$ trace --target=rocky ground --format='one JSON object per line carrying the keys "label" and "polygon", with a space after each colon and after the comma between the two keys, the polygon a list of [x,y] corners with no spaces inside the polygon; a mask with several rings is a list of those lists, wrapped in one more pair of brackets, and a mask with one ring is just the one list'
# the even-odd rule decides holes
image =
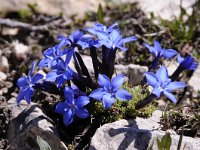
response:
{"label": "rocky ground", "polygon": [[[98,7],[98,3],[93,1],[77,1],[77,3],[70,1],[67,3],[61,0],[56,2],[49,0],[49,3],[42,3],[39,1],[30,1],[32,2],[12,0],[10,1],[4,1],[0,5],[0,13],[4,19],[0,19],[0,149],[7,149],[14,144],[8,141],[16,136],[11,138],[12,132],[8,133],[8,129],[10,129],[11,121],[13,117],[13,109],[7,105],[16,105],[11,103],[16,97],[19,91],[16,85],[17,79],[25,72],[27,72],[29,67],[33,60],[39,60],[42,56],[42,51],[56,43],[56,36],[62,34],[66,35],[75,29],[82,28],[90,26],[97,21],[97,14],[89,11],[96,11]],[[136,42],[136,46],[132,45],[128,45],[130,51],[125,54],[121,53],[117,59],[116,70],[119,71],[123,70],[123,72],[128,74],[131,84],[135,84],[134,79],[141,75],[146,70],[146,66],[152,61],[152,58],[142,44],[144,40],[148,42],[154,39],[162,40],[162,44],[167,48],[169,47],[177,50],[183,54],[192,53],[199,59],[200,43],[200,39],[198,35],[200,31],[198,26],[195,31],[194,37],[189,40],[182,40],[180,36],[178,40],[174,35],[171,29],[165,26],[156,25],[153,20],[149,19],[146,14],[148,11],[143,12],[134,4],[108,7],[104,7],[105,16],[104,20],[108,26],[115,22],[118,22],[124,35],[128,36],[137,34],[139,38],[138,42]],[[76,120],[81,124],[78,128],[74,129],[73,126],[76,122],[72,126],[67,128],[63,125],[61,116],[54,113],[54,108],[53,103],[59,101],[59,97],[45,93],[40,94],[33,96],[33,102],[37,102],[40,108],[36,109],[39,114],[33,116],[41,115],[52,119],[50,122],[47,118],[45,123],[50,127],[52,123],[57,128],[61,138],[55,137],[56,140],[61,140],[67,145],[68,149],[79,149],[88,148],[91,138],[100,124],[96,122],[91,123],[90,119],[82,121]],[[187,90],[184,99],[192,99],[199,100],[198,90],[200,90],[198,82],[199,74],[199,68],[192,77],[193,72],[192,72],[185,76],[188,78],[189,84],[194,88]],[[28,127],[27,130],[36,131],[35,126],[28,126],[30,120],[26,121]],[[19,136],[27,135],[27,139],[29,138],[28,134],[21,133],[21,128]],[[197,109],[199,105],[198,101],[193,108]],[[72,14],[77,14],[77,10],[81,10],[78,14],[78,18]],[[46,137],[51,136],[47,132]],[[183,6],[186,7],[191,5],[188,4]],[[87,51],[82,53],[87,55]],[[16,129],[15,124],[12,129]],[[29,5],[35,3],[38,5]],[[138,65],[141,65],[145,67],[136,66]],[[18,24],[22,22],[26,24]],[[45,113],[41,113],[40,109]],[[87,10],[87,14],[85,15],[86,10]],[[6,21],[5,18],[10,20]],[[40,135],[42,135],[42,130]]]}

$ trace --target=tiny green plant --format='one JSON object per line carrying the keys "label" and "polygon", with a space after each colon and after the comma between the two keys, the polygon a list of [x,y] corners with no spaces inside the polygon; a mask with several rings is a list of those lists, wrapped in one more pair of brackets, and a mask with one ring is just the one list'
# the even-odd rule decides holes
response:
{"label": "tiny green plant", "polygon": [[161,141],[158,137],[157,140],[157,146],[159,150],[170,150],[171,145],[172,141],[170,134],[171,133],[166,133],[161,139]]}

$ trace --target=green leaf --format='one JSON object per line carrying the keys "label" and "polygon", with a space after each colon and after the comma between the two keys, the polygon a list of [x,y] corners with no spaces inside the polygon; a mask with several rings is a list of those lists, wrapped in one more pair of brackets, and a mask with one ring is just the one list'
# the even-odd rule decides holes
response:
{"label": "green leaf", "polygon": [[170,133],[167,133],[162,137],[161,142],[162,148],[165,150],[170,150],[171,142],[171,140]]}
{"label": "green leaf", "polygon": [[100,23],[104,24],[104,16],[103,9],[100,3],[98,7],[97,17]]}
{"label": "green leaf", "polygon": [[26,73],[27,67],[25,65],[21,65],[21,67],[19,69],[19,74],[22,75],[24,73]]}
{"label": "green leaf", "polygon": [[159,150],[162,150],[162,145],[160,140],[159,139],[158,137],[157,139],[157,146]]}
{"label": "green leaf", "polygon": [[51,150],[51,148],[49,144],[43,139],[39,136],[37,136],[37,142],[40,148],[40,150]]}

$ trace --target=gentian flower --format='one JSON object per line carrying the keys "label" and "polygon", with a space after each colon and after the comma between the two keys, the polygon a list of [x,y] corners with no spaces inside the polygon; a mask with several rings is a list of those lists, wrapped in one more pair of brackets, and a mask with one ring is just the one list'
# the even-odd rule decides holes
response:
{"label": "gentian flower", "polygon": [[56,68],[56,69],[50,71],[46,76],[46,80],[49,81],[56,81],[58,87],[60,87],[66,82],[64,81],[70,80],[72,79],[73,71],[72,72],[71,68],[69,68],[68,64],[62,60],[59,60],[57,65]]}
{"label": "gentian flower", "polygon": [[[60,36],[57,38],[61,40],[59,41],[69,41],[66,43],[69,43],[69,47],[65,50],[66,52],[66,59],[67,61],[65,62],[69,63],[74,52],[77,51],[77,47],[80,46],[81,46],[82,49],[89,48],[90,45],[93,44],[95,46],[100,47],[98,42],[92,40],[94,37],[90,35],[84,35],[83,31],[77,30],[75,31],[67,37],[61,36]],[[89,45],[88,42],[88,41],[90,41]],[[92,41],[93,43],[91,43]]]}
{"label": "gentian flower", "polygon": [[95,37],[90,35],[84,35],[81,40],[80,40],[76,43],[82,47],[82,49],[91,48],[93,46],[97,48],[100,48],[101,46],[101,44],[97,41],[99,40],[95,39]]}
{"label": "gentian flower", "polygon": [[123,85],[124,81],[124,75],[121,74],[112,79],[112,82],[106,75],[100,74],[99,73],[98,79],[98,83],[100,87],[92,92],[89,96],[90,97],[100,101],[102,101],[104,108],[107,109],[113,105],[116,99],[116,98],[120,100],[128,100],[132,99],[132,98],[131,94],[127,91],[123,89],[118,89]]}
{"label": "gentian flower", "polygon": [[54,46],[56,47],[49,48],[45,51],[44,51],[43,55],[44,53],[44,57],[40,62],[38,66],[41,68],[46,67],[47,67],[51,68],[56,66],[58,62],[56,62],[60,59],[62,59],[61,57],[67,53],[65,50],[61,50],[60,51],[59,46]]}
{"label": "gentian flower", "polygon": [[117,23],[114,24],[107,29],[107,27],[99,23],[93,26],[93,28],[87,28],[86,30],[94,35],[96,35],[98,37],[99,41],[99,43],[105,46],[110,49],[117,49],[117,48],[122,50],[125,51],[128,49],[126,48],[125,47],[124,49],[123,44],[133,41],[137,40],[138,39],[134,36],[127,38],[122,39],[122,36],[120,35],[120,31]]}
{"label": "gentian flower", "polygon": [[160,97],[161,94],[163,94],[169,98],[172,102],[176,102],[176,100],[175,96],[171,93],[172,91],[177,89],[186,87],[186,84],[185,84],[181,82],[171,82],[171,80],[168,76],[168,72],[166,68],[163,65],[157,72],[156,74],[155,74],[151,72],[144,73],[146,77],[148,84],[153,87],[152,93],[158,97]]}
{"label": "gentian flower", "polygon": [[171,49],[166,49],[162,48],[159,42],[155,40],[154,42],[154,46],[151,46],[146,43],[144,43],[144,46],[148,48],[150,53],[152,53],[153,54],[155,58],[152,64],[149,68],[150,72],[153,68],[155,70],[159,63],[159,59],[162,57],[166,58],[170,58],[174,57],[177,53],[175,50]]}
{"label": "gentian flower", "polygon": [[188,55],[184,58],[179,55],[178,54],[177,61],[179,62],[180,66],[182,69],[191,70],[195,70],[197,68],[198,64],[198,63],[195,62],[194,58],[190,55]]}
{"label": "gentian flower", "polygon": [[146,43],[144,43],[144,47],[145,45],[149,50],[149,52],[153,54],[155,57],[159,58],[163,57],[166,58],[170,58],[174,57],[177,53],[175,50],[171,49],[166,49],[162,48],[159,42],[155,40],[154,42],[154,46],[151,46]]}
{"label": "gentian flower", "polygon": [[104,25],[100,23],[97,23],[93,25],[93,28],[88,28],[85,30],[91,33],[91,34],[96,35],[98,36],[98,32],[103,32],[108,33],[108,34],[112,32],[113,28],[114,29],[119,31],[119,27],[117,23],[115,23],[109,27],[108,28]]}
{"label": "gentian flower", "polygon": [[104,33],[102,32],[98,34],[99,36],[99,43],[107,47],[107,48],[115,50],[116,49],[121,49],[123,51],[127,51],[127,48],[123,47],[124,44],[129,42],[137,40],[138,39],[134,36],[122,39],[122,36],[121,36],[119,31],[114,29],[113,29],[111,33],[107,34],[108,33]]}
{"label": "gentian flower", "polygon": [[29,70],[28,76],[25,76],[18,79],[17,84],[20,89],[20,91],[16,100],[17,101],[17,105],[22,99],[26,100],[28,104],[30,104],[32,95],[33,95],[34,90],[33,86],[34,86],[36,82],[43,78],[43,75],[36,73],[38,74],[36,74],[32,77],[34,71],[35,65],[36,67],[36,62],[34,62],[31,67],[30,72]]}
{"label": "gentian flower", "polygon": [[78,96],[76,99],[72,89],[68,87],[66,87],[64,91],[65,102],[60,102],[56,105],[56,109],[55,112],[56,112],[63,115],[64,118],[63,119],[64,124],[67,126],[72,123],[75,115],[79,117],[80,118],[87,118],[89,116],[89,112],[87,110],[84,106],[88,104],[90,101],[89,102],[89,97],[85,96]]}

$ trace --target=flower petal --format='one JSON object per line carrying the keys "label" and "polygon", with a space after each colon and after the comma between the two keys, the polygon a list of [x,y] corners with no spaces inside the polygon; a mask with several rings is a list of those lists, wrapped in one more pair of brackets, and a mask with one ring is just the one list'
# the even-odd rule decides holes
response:
{"label": "flower petal", "polygon": [[160,89],[156,87],[156,89],[155,87],[152,91],[152,93],[158,97],[160,97],[161,93],[161,90]]}
{"label": "flower petal", "polygon": [[29,86],[29,82],[27,77],[22,77],[18,79],[17,83],[18,87],[24,87]]}
{"label": "flower petal", "polygon": [[154,49],[155,48],[146,43],[143,44],[143,45],[148,48],[149,52],[152,53],[156,58],[157,56],[157,51]]}
{"label": "flower petal", "polygon": [[123,85],[124,81],[124,74],[121,74],[112,79],[111,84],[112,87],[114,91],[116,90]]}
{"label": "flower petal", "polygon": [[134,41],[138,40],[137,39],[137,37],[133,36],[130,37],[122,39],[122,43],[124,43],[122,44]]}
{"label": "flower petal", "polygon": [[90,101],[88,96],[80,96],[76,99],[75,104],[76,105],[79,107],[82,107],[88,104]]}
{"label": "flower petal", "polygon": [[169,92],[165,90],[164,91],[165,96],[169,98],[172,102],[176,103],[176,99],[174,95]]}
{"label": "flower petal", "polygon": [[47,67],[45,66],[52,67],[50,65],[52,61],[52,60],[48,58],[44,58],[39,62],[38,67],[40,68]]}
{"label": "flower petal", "polygon": [[101,88],[99,88],[95,90],[88,96],[90,97],[97,100],[101,101],[103,96],[103,89]]}
{"label": "flower petal", "polygon": [[70,109],[68,109],[64,114],[64,116],[63,121],[66,126],[67,126],[73,122],[74,115],[75,113]]}
{"label": "flower petal", "polygon": [[132,99],[132,95],[127,91],[123,89],[121,89],[117,90],[117,92],[115,94],[116,98],[120,100],[128,100]]}
{"label": "flower petal", "polygon": [[58,76],[57,75],[55,82],[56,80],[57,86],[59,88],[64,84],[66,80],[63,76],[62,74]]}
{"label": "flower petal", "polygon": [[99,83],[100,87],[104,87],[104,86],[108,89],[109,89],[111,82],[110,84],[110,80],[106,75],[102,74],[99,74],[98,79],[98,85]]}
{"label": "flower petal", "polygon": [[64,91],[64,95],[66,102],[67,100],[70,104],[74,104],[74,95],[73,90],[69,87],[65,87]]}
{"label": "flower petal", "polygon": [[67,80],[71,80],[72,78],[73,72],[68,66],[68,68],[63,75],[63,78]]}
{"label": "flower petal", "polygon": [[186,87],[187,85],[181,82],[173,82],[169,83],[167,86],[166,85],[164,89],[168,91],[169,90],[170,91],[182,88]]}
{"label": "flower petal", "polygon": [[125,52],[125,51],[129,50],[127,48],[117,45],[116,47],[121,50]]}
{"label": "flower petal", "polygon": [[89,117],[89,113],[88,110],[83,107],[81,108],[76,108],[75,110],[76,116],[78,116],[80,118],[85,118]]}
{"label": "flower petal", "polygon": [[16,99],[17,104],[19,104],[21,100],[23,100],[26,93],[26,89],[22,89],[22,91],[21,89]]}
{"label": "flower petal", "polygon": [[167,69],[163,66],[161,66],[157,72],[156,75],[159,80],[161,83],[161,84],[165,82],[168,78],[168,73]]}
{"label": "flower petal", "polygon": [[149,85],[154,86],[152,87],[156,87],[159,86],[159,82],[156,80],[158,80],[156,76],[156,75],[151,72],[146,72],[148,73],[144,73],[144,74]]}
{"label": "flower petal", "polygon": [[99,42],[100,44],[105,46],[106,47],[110,49],[112,48],[112,45],[108,42],[103,40],[99,40]]}
{"label": "flower petal", "polygon": [[37,64],[37,61],[34,61],[32,64],[28,74],[28,76],[31,76],[32,75]]}
{"label": "flower petal", "polygon": [[71,49],[68,49],[66,53],[68,53],[66,55],[65,64],[69,64],[70,61],[72,57],[73,53],[73,48],[69,48]]}
{"label": "flower petal", "polygon": [[162,51],[162,48],[160,44],[157,40],[154,40],[154,47],[158,54],[159,53]]}
{"label": "flower petal", "polygon": [[110,38],[111,37],[113,42],[118,40],[119,36],[121,36],[118,30],[113,29],[110,34]]}
{"label": "flower petal", "polygon": [[[108,26],[107,32],[109,33],[113,31],[111,30],[115,30],[114,29],[119,31],[119,27],[118,23],[114,23],[114,24],[109,27]],[[105,28],[104,30],[106,30]]]}
{"label": "flower petal", "polygon": [[163,50],[162,56],[166,58],[170,58],[174,57],[177,53],[175,50],[171,49],[165,49],[167,50]]}
{"label": "flower petal", "polygon": [[46,74],[46,80],[49,81],[55,81],[57,76],[58,76],[57,71],[55,70],[54,70],[50,71],[50,72]]}
{"label": "flower petal", "polygon": [[59,102],[56,106],[55,112],[60,114],[64,114],[66,107],[66,103],[64,102]]}
{"label": "flower petal", "polygon": [[69,34],[69,37],[74,43],[77,43],[79,39],[80,40],[82,38],[83,34],[83,32],[79,30],[74,31],[70,36]]}
{"label": "flower petal", "polygon": [[32,84],[34,84],[39,80],[43,78],[43,75],[38,73],[34,75],[31,80]]}
{"label": "flower petal", "polygon": [[107,109],[111,107],[114,103],[115,102],[115,98],[113,97],[109,94],[105,94],[103,97],[103,105],[105,109]]}
{"label": "flower petal", "polygon": [[183,62],[184,60],[183,56],[182,58],[180,54],[178,54],[177,60],[179,64]]}
{"label": "flower petal", "polygon": [[31,86],[30,88],[28,88],[26,92],[24,97],[28,104],[30,104],[32,95],[33,95],[34,90]]}

